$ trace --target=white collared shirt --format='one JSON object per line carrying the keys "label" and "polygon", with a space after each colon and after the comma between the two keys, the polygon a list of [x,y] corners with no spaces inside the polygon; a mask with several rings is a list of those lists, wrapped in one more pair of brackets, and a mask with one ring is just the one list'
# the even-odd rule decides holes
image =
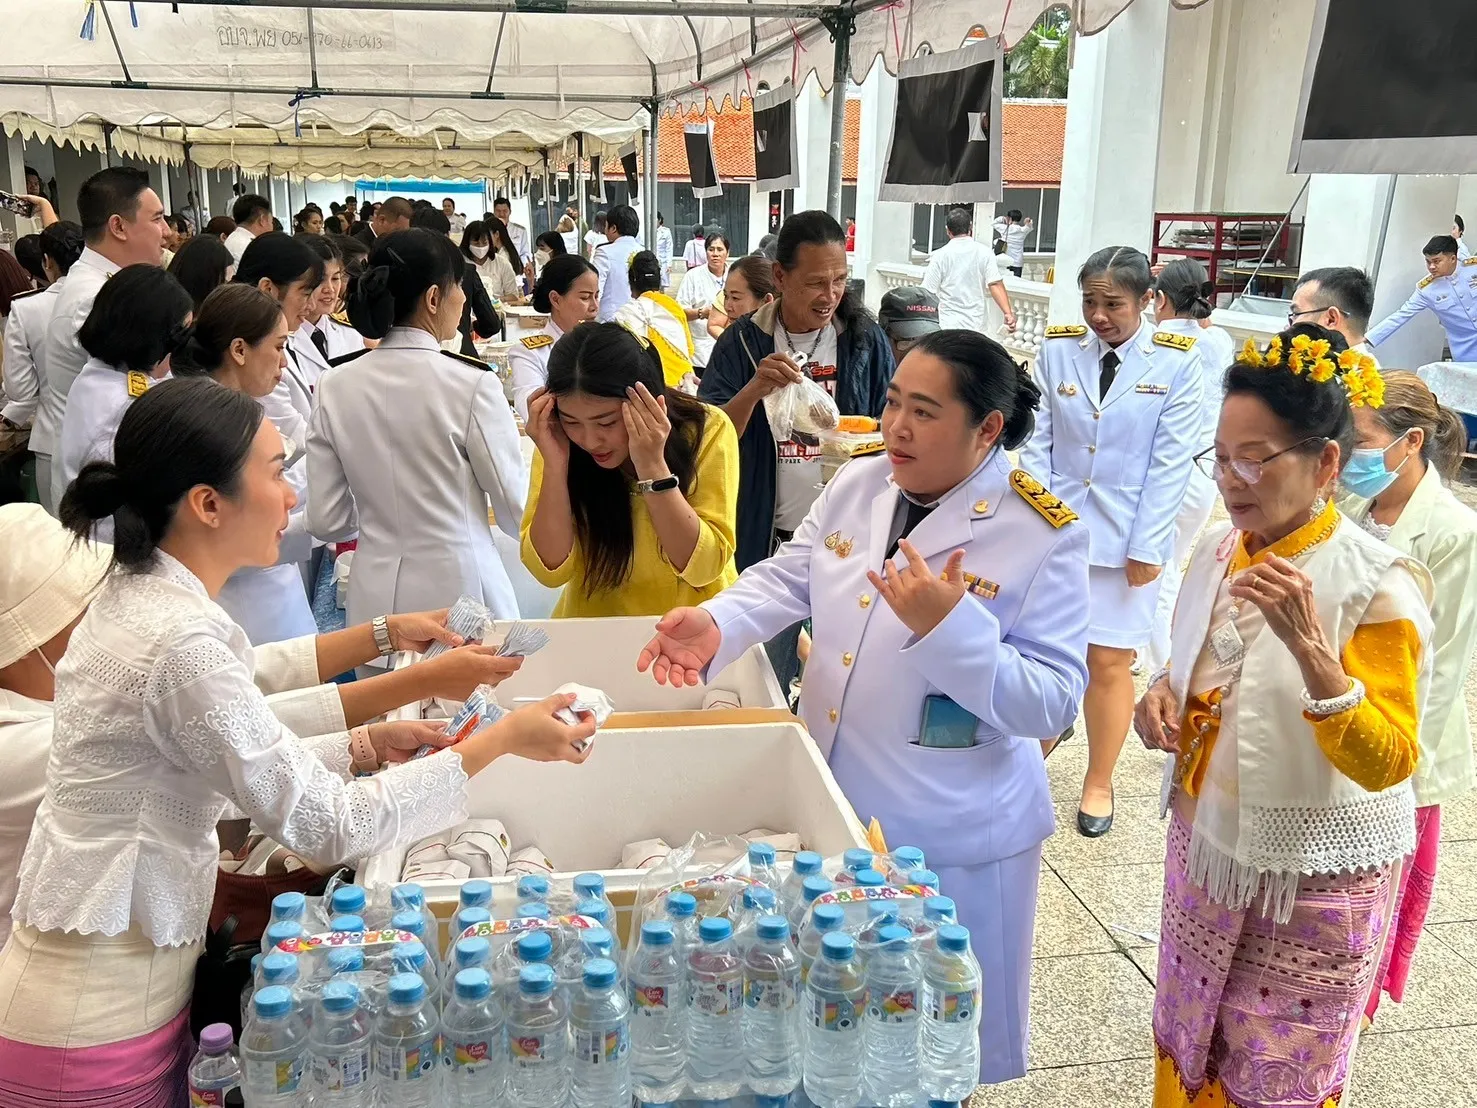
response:
{"label": "white collared shirt", "polygon": [[245,251],[256,236],[245,227],[239,226],[230,232],[223,242],[232,255],[238,267]]}
{"label": "white collared shirt", "polygon": [[985,245],[965,234],[951,239],[931,255],[923,277],[923,287],[937,296],[939,326],[944,329],[967,329],[983,333],[986,328],[990,285],[1003,281],[995,257]]}
{"label": "white collared shirt", "polygon": [[109,278],[121,268],[105,256],[87,246],[69,271],[48,325],[44,352],[45,380],[41,390],[37,416],[59,439],[68,395],[75,380],[89,359],[88,353],[81,347],[76,334],[90,312],[98,292]]}

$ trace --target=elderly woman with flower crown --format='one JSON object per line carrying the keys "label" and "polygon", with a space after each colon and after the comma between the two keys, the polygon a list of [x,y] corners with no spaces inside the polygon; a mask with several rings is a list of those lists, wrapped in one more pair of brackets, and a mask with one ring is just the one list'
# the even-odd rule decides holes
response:
{"label": "elderly woman with flower crown", "polygon": [[1216,482],[1232,523],[1203,536],[1186,574],[1172,631],[1170,665],[1152,678],[1134,720],[1145,745],[1174,754],[1166,769],[1165,805],[1171,811],[1153,1028],[1157,1047],[1155,1106],[1323,1108],[1341,1101],[1364,1008],[1377,974],[1402,860],[1414,847],[1414,798],[1409,780],[1418,758],[1417,727],[1430,669],[1430,579],[1425,569],[1344,518],[1327,497],[1355,437],[1351,408],[1383,403],[1383,383],[1372,361],[1323,329],[1302,325],[1280,335],[1262,352],[1250,343],[1230,368],[1214,446],[1197,459]]}

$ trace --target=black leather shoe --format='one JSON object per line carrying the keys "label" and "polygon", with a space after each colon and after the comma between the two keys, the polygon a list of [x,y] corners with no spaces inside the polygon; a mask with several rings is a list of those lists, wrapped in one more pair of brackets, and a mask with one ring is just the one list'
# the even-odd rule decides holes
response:
{"label": "black leather shoe", "polygon": [[1094,838],[1103,836],[1111,829],[1114,817],[1112,811],[1106,816],[1095,816],[1087,814],[1079,808],[1077,815],[1077,825],[1080,833],[1085,837]]}

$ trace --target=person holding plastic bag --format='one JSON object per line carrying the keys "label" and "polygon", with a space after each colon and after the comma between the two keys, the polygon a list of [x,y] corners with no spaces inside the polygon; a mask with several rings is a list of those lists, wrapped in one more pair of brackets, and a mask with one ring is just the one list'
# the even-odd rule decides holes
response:
{"label": "person holding plastic bag", "polygon": [[1033,924],[1041,846],[1056,824],[1037,736],[1060,732],[1076,715],[1086,683],[1087,612],[1079,601],[1088,587],[1087,532],[1074,513],[1005,456],[1031,434],[1041,391],[1000,345],[972,331],[944,331],[922,337],[889,384],[882,424],[887,456],[852,460],[830,481],[791,539],[712,600],[668,612],[636,663],[662,683],[696,685],[784,627],[811,616],[814,637],[799,712],[861,820],[877,819],[888,841],[918,845],[958,906],[959,922],[969,928],[984,972],[981,1031],[982,1081],[1002,1082],[1025,1074]]}

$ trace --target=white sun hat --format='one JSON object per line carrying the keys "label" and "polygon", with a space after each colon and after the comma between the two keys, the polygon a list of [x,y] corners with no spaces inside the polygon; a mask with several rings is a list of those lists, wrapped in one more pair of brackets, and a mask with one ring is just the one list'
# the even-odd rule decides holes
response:
{"label": "white sun hat", "polygon": [[0,668],[8,666],[49,641],[76,620],[87,607],[107,573],[112,554],[111,546],[78,541],[38,505],[18,503],[0,506]]}

